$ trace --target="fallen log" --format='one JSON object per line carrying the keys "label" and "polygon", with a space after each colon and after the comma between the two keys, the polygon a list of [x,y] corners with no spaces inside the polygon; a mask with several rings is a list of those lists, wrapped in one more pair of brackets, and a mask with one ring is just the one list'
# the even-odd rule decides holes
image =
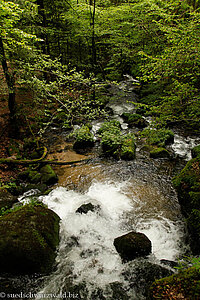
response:
{"label": "fallen log", "polygon": [[44,147],[44,151],[42,156],[38,159],[28,160],[30,159],[25,160],[21,160],[9,158],[4,158],[0,159],[0,164],[2,164],[13,165],[11,164],[21,165],[38,164],[45,164],[62,165],[70,165],[82,162],[86,162],[90,160],[91,158],[84,159],[80,160],[72,161],[66,161],[48,160],[44,160],[47,154],[47,149],[48,148]]}
{"label": "fallen log", "polygon": [[21,165],[38,164],[43,164],[60,165],[70,165],[83,162],[87,162],[87,161],[91,160],[91,158],[79,160],[73,161],[65,161],[47,160],[20,160],[12,159],[6,158],[8,159],[0,159],[0,164],[14,164]]}

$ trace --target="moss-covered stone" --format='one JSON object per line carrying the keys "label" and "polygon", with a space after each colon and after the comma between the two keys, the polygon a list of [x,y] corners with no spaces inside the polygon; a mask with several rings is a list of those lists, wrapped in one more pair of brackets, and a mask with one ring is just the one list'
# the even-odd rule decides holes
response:
{"label": "moss-covered stone", "polygon": [[139,128],[143,128],[147,126],[147,122],[146,121],[142,116],[142,115],[139,114],[123,113],[122,116],[126,123],[128,123],[129,127],[134,127],[134,126]]}
{"label": "moss-covered stone", "polygon": [[186,221],[187,221],[188,230],[190,235],[190,238],[192,239],[191,246],[190,244],[193,254],[199,254],[200,252],[200,210],[196,209],[193,209]]}
{"label": "moss-covered stone", "polygon": [[127,160],[131,160],[135,158],[135,147],[136,149],[135,145],[134,138],[130,136],[126,136],[128,137],[125,137],[122,143],[121,148],[120,155],[121,159]]}
{"label": "moss-covered stone", "polygon": [[0,218],[0,272],[13,273],[11,274],[38,273],[48,273],[52,268],[56,254],[55,250],[59,242],[59,217],[52,211],[42,206],[25,205],[25,206]]}
{"label": "moss-covered stone", "polygon": [[82,149],[95,146],[94,145],[94,137],[92,133],[91,134],[90,129],[87,125],[83,125],[75,134],[75,141],[73,147],[75,150]]}
{"label": "moss-covered stone", "polygon": [[162,147],[158,147],[160,148],[154,148],[154,149],[150,151],[150,157],[153,158],[168,158],[170,157],[170,153],[164,148]]}
{"label": "moss-covered stone", "polygon": [[195,299],[200,299],[200,274],[199,270],[193,267],[183,271],[177,274],[158,280],[155,281],[152,286],[150,290],[150,299],[161,299],[159,300],[166,299]]}
{"label": "moss-covered stone", "polygon": [[143,130],[141,134],[141,137],[145,139],[147,144],[153,145],[157,145],[159,147],[163,147],[168,144],[173,143],[174,139],[174,134],[171,130],[163,128],[159,129],[151,129],[147,128]]}
{"label": "moss-covered stone", "polygon": [[58,177],[50,165],[46,165],[44,166],[40,169],[41,177],[41,183],[48,185],[50,184],[54,184],[58,182]]}
{"label": "moss-covered stone", "polygon": [[129,134],[125,136],[123,135],[121,131],[121,127],[119,122],[114,120],[115,121],[105,122],[101,127],[98,132],[100,134],[101,138],[101,143],[102,149],[105,155],[112,156],[118,159],[120,158],[128,160],[134,159],[135,157],[135,147],[134,136]]}
{"label": "moss-covered stone", "polygon": [[147,238],[145,234],[136,232],[129,232],[129,233],[122,236],[118,237],[114,240],[114,245],[116,249],[124,261],[129,261],[141,256],[146,256],[150,254],[151,252],[151,241]]}
{"label": "moss-covered stone", "polygon": [[8,192],[8,191],[4,189],[5,190],[0,190],[0,211],[3,207],[4,208],[8,209],[12,207],[13,204],[17,202],[17,198]]}
{"label": "moss-covered stone", "polygon": [[192,156],[192,158],[197,158],[195,157],[200,156],[200,145],[197,145],[199,146],[194,146],[196,147],[192,148],[191,152]]}
{"label": "moss-covered stone", "polygon": [[200,192],[200,157],[197,157],[189,161],[179,174],[173,178],[173,183],[178,193],[178,198],[182,208],[183,213],[187,216],[191,212],[194,207],[193,206],[194,201],[197,202],[194,198],[194,194],[190,192]]}
{"label": "moss-covered stone", "polygon": [[190,243],[193,254],[200,254],[200,229],[199,225],[200,219],[200,156],[198,156],[190,160],[178,175],[173,178],[173,183],[177,191],[178,195],[179,202],[183,213],[185,215],[189,233],[191,238]]}

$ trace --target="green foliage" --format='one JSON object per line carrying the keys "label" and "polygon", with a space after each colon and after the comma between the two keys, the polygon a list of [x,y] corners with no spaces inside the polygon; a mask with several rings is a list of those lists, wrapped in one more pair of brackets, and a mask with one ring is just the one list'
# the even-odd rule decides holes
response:
{"label": "green foliage", "polygon": [[113,120],[112,121],[104,122],[100,129],[98,131],[99,136],[100,134],[101,140],[101,144],[103,151],[106,155],[109,155],[114,157],[118,159],[120,158],[129,160],[135,158],[135,145],[134,140],[135,142],[134,136],[130,134],[124,135],[122,134],[121,130],[121,126],[119,122],[120,121]]}
{"label": "green foliage", "polygon": [[162,147],[169,143],[173,141],[174,135],[172,131],[168,129],[163,128],[159,129],[151,129],[147,128],[142,131],[140,136],[143,138],[145,138],[147,143],[151,145],[156,145],[160,147]]}
{"label": "green foliage", "polygon": [[94,141],[94,137],[92,133],[90,131],[89,127],[87,125],[83,125],[82,127],[74,132],[74,135],[77,142],[92,142]]}

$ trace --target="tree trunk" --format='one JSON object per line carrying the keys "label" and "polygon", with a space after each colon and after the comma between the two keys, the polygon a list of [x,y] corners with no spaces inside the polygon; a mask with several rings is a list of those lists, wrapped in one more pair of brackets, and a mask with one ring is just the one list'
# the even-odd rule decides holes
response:
{"label": "tree trunk", "polygon": [[15,118],[16,110],[15,91],[15,86],[14,73],[13,73],[10,71],[9,71],[6,59],[3,42],[1,35],[0,38],[0,52],[1,62],[5,78],[8,89],[9,95],[8,101],[8,105],[10,113],[11,121]]}

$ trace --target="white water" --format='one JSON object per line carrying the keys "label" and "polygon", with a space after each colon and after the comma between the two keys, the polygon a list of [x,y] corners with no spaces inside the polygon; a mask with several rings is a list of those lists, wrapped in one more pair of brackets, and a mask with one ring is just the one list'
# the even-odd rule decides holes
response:
{"label": "white water", "polygon": [[[183,226],[179,224],[178,220],[169,220],[164,216],[162,212],[158,213],[155,209],[155,216],[146,216],[146,218],[140,217],[140,213],[136,208],[136,204],[139,205],[136,197],[131,195],[129,188],[131,182],[114,183],[104,182],[106,183],[93,182],[87,192],[83,194],[74,191],[59,187],[54,190],[47,196],[39,198],[61,217],[60,232],[60,245],[58,251],[56,271],[48,277],[45,287],[40,291],[41,295],[53,293],[58,294],[67,292],[71,292],[72,287],[82,284],[83,286],[78,290],[79,296],[83,299],[102,299],[94,296],[95,291],[101,290],[107,299],[112,299],[112,291],[108,289],[109,284],[115,283],[120,284],[124,287],[129,285],[122,274],[126,268],[126,264],[123,264],[113,244],[114,239],[119,236],[132,230],[134,230],[145,233],[152,242],[153,254],[150,255],[149,260],[156,262],[160,259],[164,259],[173,260],[182,252],[181,241],[184,234],[183,230]],[[94,205],[99,205],[100,209],[94,212],[90,211],[86,214],[75,213],[81,205],[90,202]],[[130,299],[146,299],[137,295],[132,288]],[[130,215],[137,220],[136,224],[128,219]],[[88,293],[81,295],[81,289]],[[22,201],[27,201],[23,197]]]}
{"label": "white water", "polygon": [[192,158],[191,154],[191,150],[194,146],[198,145],[200,141],[199,138],[192,138],[188,137],[186,138],[177,134],[175,134],[174,139],[174,143],[172,144],[172,148],[175,153],[182,158],[183,158],[188,161],[189,160]]}

